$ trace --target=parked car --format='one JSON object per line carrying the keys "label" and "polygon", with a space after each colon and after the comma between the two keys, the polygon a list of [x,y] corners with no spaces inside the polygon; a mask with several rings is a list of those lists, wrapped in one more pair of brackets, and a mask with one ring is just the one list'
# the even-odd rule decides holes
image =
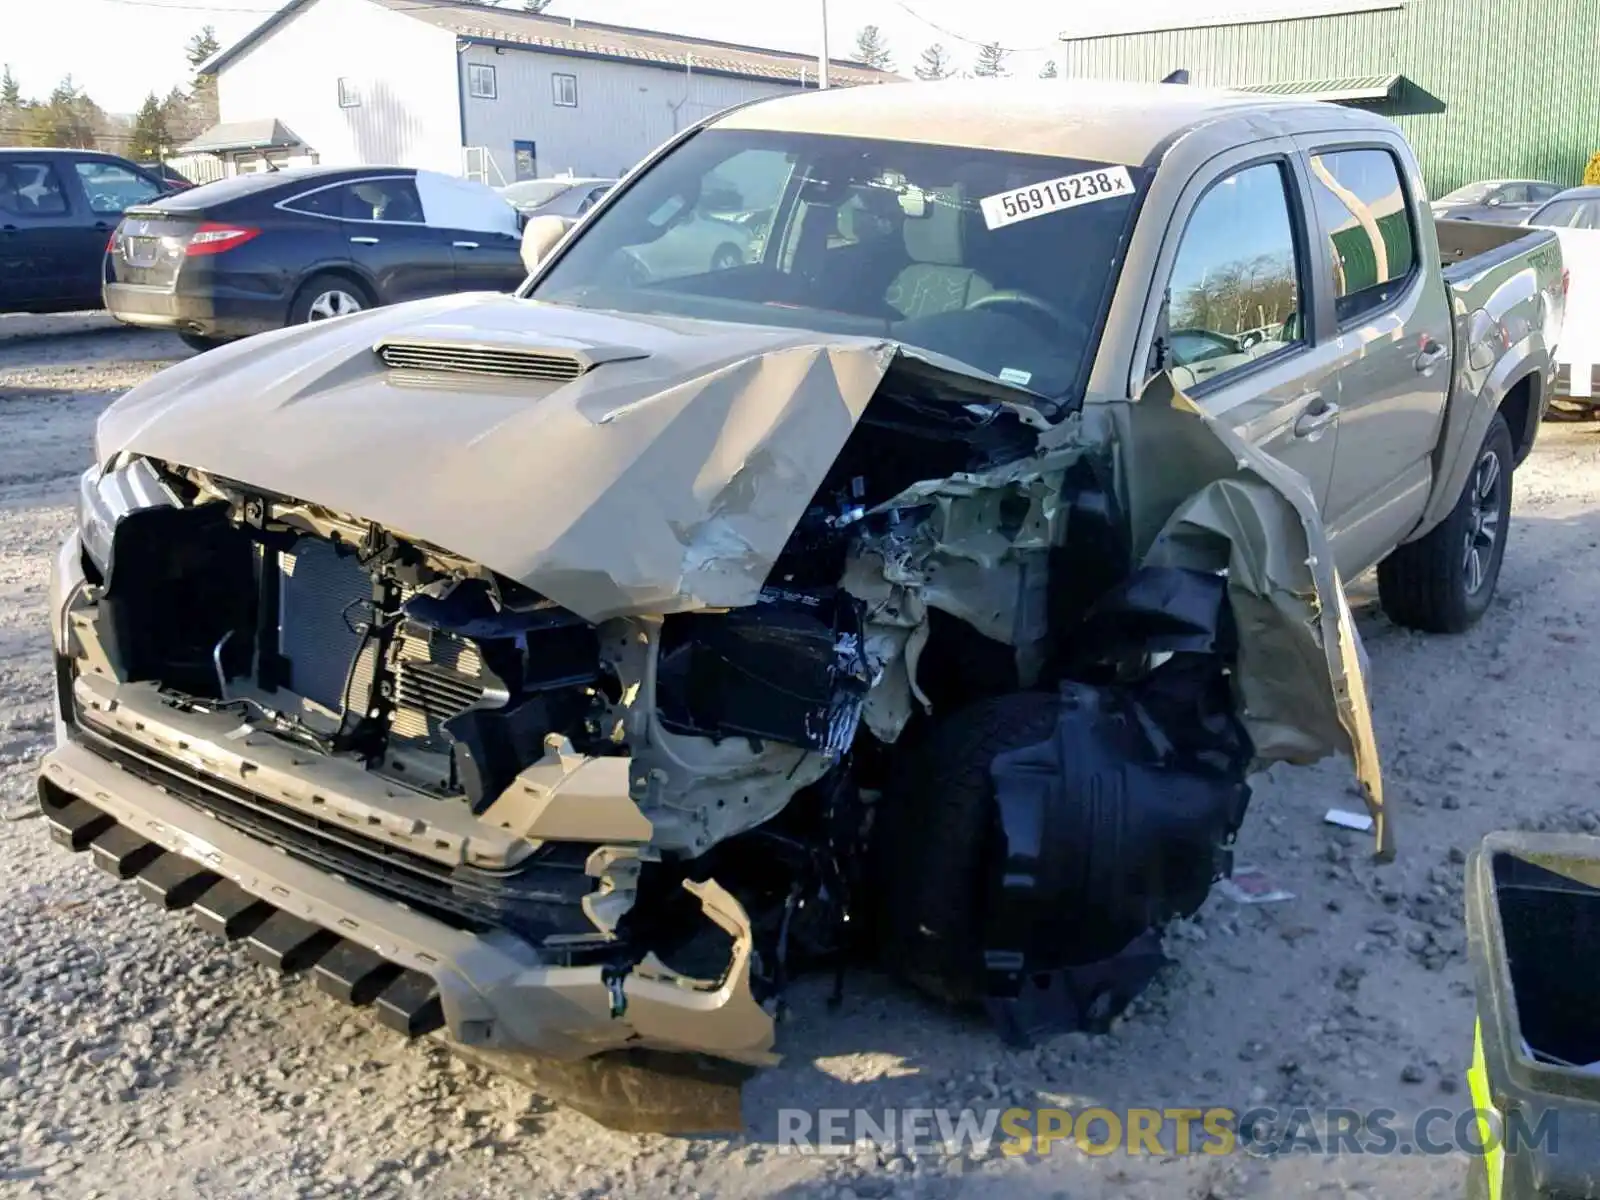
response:
{"label": "parked car", "polygon": [[577,218],[585,214],[615,185],[615,179],[558,177],[521,181],[499,188],[500,194],[524,216],[555,215]]}
{"label": "parked car", "polygon": [[128,211],[111,242],[104,293],[106,308],[123,323],[176,330],[189,345],[202,350],[256,332],[346,315],[381,305],[461,291],[509,291],[522,281],[517,212],[486,185],[429,171],[385,167],[337,168],[312,167],[238,176],[194,188]]}
{"label": "parked car", "polygon": [[177,170],[164,162],[148,162],[139,164],[144,170],[162,180],[170,190],[175,191],[183,190],[196,186],[194,182]]}
{"label": "parked car", "polygon": [[1432,202],[1435,218],[1517,224],[1560,191],[1559,185],[1542,181],[1516,180],[1492,180],[1467,184]]}
{"label": "parked car", "polygon": [[1526,219],[1529,226],[1553,229],[1561,241],[1563,257],[1570,275],[1567,324],[1557,352],[1558,370],[1554,388],[1556,402],[1562,409],[1591,415],[1600,405],[1600,187],[1592,186],[1564,190]]}
{"label": "parked car", "polygon": [[[805,92],[723,111],[665,144],[585,219],[535,217],[522,236],[532,275],[518,293],[426,299],[215,351],[135,386],[101,415],[77,529],[59,551],[50,593],[60,717],[38,784],[51,835],[147,893],[410,1035],[438,1029],[484,1051],[556,1058],[567,1089],[582,1086],[570,1060],[623,1049],[580,1076],[598,1088],[668,1052],[737,1066],[770,1064],[785,980],[862,952],[940,1000],[990,1012],[1014,1037],[1117,1012],[1161,965],[1160,930],[1228,875],[1255,768],[1342,754],[1353,760],[1382,856],[1394,853],[1358,635],[1341,584],[1375,565],[1381,606],[1397,624],[1438,633],[1468,629],[1490,606],[1509,532],[1512,476],[1538,433],[1564,310],[1560,243],[1551,231],[1432,220],[1415,156],[1396,126],[1375,113],[1283,97],[1069,79],[1046,88],[985,81]],[[694,214],[720,171],[745,211],[774,210],[760,253],[730,265],[698,234],[695,269],[633,281],[641,256]],[[601,1119],[643,1118],[597,1102]]]}
{"label": "parked car", "polygon": [[1600,186],[1591,185],[1571,188],[1561,192],[1533,212],[1524,222],[1530,226],[1546,228],[1600,229]]}
{"label": "parked car", "polygon": [[94,151],[69,149],[0,148],[0,312],[59,312],[100,308],[102,271],[108,239],[126,209],[155,199],[171,191],[164,181],[124,158]]}

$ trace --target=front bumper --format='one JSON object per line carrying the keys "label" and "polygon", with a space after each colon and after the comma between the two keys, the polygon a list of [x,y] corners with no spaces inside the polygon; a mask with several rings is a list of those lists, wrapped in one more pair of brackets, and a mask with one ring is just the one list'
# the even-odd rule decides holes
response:
{"label": "front bumper", "polygon": [[231,295],[226,288],[214,288],[203,294],[190,293],[167,288],[124,283],[106,282],[103,288],[104,307],[122,323],[150,328],[171,329],[219,339],[242,337],[282,327],[287,320],[287,302],[253,295]]}
{"label": "front bumper", "polygon": [[[772,1064],[773,1021],[750,994],[748,928],[726,977],[714,991],[691,990],[641,967],[621,979],[608,979],[601,966],[561,967],[542,964],[535,949],[507,933],[468,933],[361,888],[269,847],[150,782],[136,777],[82,743],[67,740],[43,759],[39,774],[40,804],[58,844],[92,854],[97,863],[171,909],[193,908],[203,925],[231,939],[247,939],[252,956],[285,972],[309,971],[319,987],[347,1003],[373,1006],[382,1022],[412,1037],[440,1029],[464,1045],[573,1060],[628,1046],[697,1053],[751,1065]],[[743,918],[737,903],[713,883],[698,892],[709,916]]]}
{"label": "front bumper", "polygon": [[[39,769],[40,803],[58,843],[94,856],[95,861],[171,909],[193,908],[203,924],[231,939],[247,938],[254,956],[283,971],[309,971],[321,989],[348,1003],[373,1006],[382,1020],[410,1036],[440,1029],[462,1045],[570,1061],[625,1047],[700,1054],[750,1066],[773,1064],[774,1022],[750,992],[752,942],[748,922],[739,904],[714,882],[693,886],[704,912],[731,935],[735,950],[727,973],[715,987],[692,987],[647,959],[626,976],[608,979],[602,966],[551,966],[526,941],[502,929],[473,933],[282,850],[222,819],[227,792],[241,782],[216,780],[216,797],[184,785],[179,758],[139,774],[97,747],[94,731],[82,726],[67,658],[72,646],[71,614],[85,586],[78,538],[72,534],[58,551],[49,591],[53,641],[57,655],[56,745]],[[168,739],[179,755],[199,748],[179,735]]]}

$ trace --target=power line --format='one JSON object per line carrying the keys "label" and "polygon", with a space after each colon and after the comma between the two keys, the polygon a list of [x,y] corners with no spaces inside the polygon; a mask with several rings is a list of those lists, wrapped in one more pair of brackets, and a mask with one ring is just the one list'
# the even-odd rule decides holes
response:
{"label": "power line", "polygon": [[993,46],[1004,53],[1029,53],[1046,52],[1059,48],[1059,41],[1053,41],[1044,45],[1028,47],[1014,47],[1000,46],[961,34],[927,18],[912,8],[902,0],[894,0],[897,6],[913,18],[943,35],[956,41],[980,48],[986,48]]}

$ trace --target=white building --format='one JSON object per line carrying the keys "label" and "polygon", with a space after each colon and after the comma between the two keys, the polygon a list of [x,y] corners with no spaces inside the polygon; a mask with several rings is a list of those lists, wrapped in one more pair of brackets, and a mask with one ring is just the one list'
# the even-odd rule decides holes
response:
{"label": "white building", "polygon": [[[800,55],[446,0],[289,0],[280,11],[203,67],[217,78],[221,123],[190,145],[225,160],[229,170],[257,168],[265,164],[400,165],[466,174],[495,184],[564,173],[615,178],[678,130],[730,105],[817,85],[817,59]],[[829,68],[830,85],[891,82],[898,77],[854,63],[835,61]]]}

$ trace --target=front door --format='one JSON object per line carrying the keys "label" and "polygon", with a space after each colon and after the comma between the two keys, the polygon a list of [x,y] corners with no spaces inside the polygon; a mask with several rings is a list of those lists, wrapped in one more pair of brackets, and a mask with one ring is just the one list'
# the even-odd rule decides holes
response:
{"label": "front door", "polygon": [[1410,195],[1420,195],[1420,181],[1407,179],[1396,151],[1382,146],[1332,147],[1306,139],[1319,251],[1331,273],[1337,346],[1341,441],[1323,514],[1341,573],[1348,578],[1370,566],[1408,533],[1423,513],[1432,483],[1432,454],[1438,441],[1452,375],[1453,330],[1449,301],[1430,239],[1426,248],[1419,237]]}
{"label": "front door", "polygon": [[[88,214],[71,206],[67,189],[52,159],[42,156],[35,159],[9,158],[0,162],[0,308],[58,308],[80,303],[85,307],[99,307],[98,288],[92,298],[80,296],[82,265],[74,260],[81,257],[82,226],[88,222]],[[92,263],[101,263],[107,235],[103,234]]]}
{"label": "front door", "polygon": [[1243,162],[1197,181],[1180,203],[1181,233],[1166,285],[1165,362],[1174,385],[1249,441],[1303,475],[1321,506],[1333,472],[1339,417],[1337,397],[1328,393],[1335,355],[1330,347],[1316,342],[1309,250],[1302,219],[1304,191],[1291,146],[1284,153]]}

